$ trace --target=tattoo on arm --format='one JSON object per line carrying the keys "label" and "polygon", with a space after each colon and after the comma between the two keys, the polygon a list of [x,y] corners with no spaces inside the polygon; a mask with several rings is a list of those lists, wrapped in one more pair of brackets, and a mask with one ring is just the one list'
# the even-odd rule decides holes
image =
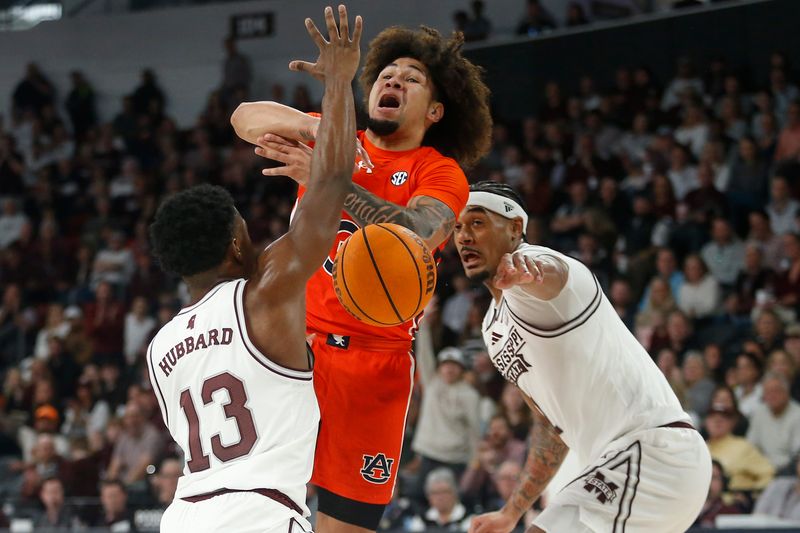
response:
{"label": "tattoo on arm", "polygon": [[540,413],[535,413],[534,417],[535,421],[531,437],[532,443],[525,467],[519,482],[507,504],[513,511],[521,516],[530,508],[558,470],[568,451],[567,447],[558,435],[555,427]]}
{"label": "tattoo on arm", "polygon": [[309,128],[305,128],[298,130],[298,134],[301,139],[305,141],[313,141],[315,140],[315,136],[313,131]]}
{"label": "tattoo on arm", "polygon": [[395,223],[410,229],[416,233],[427,243],[430,248],[434,248],[443,242],[452,233],[455,223],[455,214],[446,204],[434,198],[426,196],[413,197],[406,207],[392,203],[377,196],[358,185],[353,184],[351,193],[347,195],[344,205],[345,211],[361,226],[378,223]]}

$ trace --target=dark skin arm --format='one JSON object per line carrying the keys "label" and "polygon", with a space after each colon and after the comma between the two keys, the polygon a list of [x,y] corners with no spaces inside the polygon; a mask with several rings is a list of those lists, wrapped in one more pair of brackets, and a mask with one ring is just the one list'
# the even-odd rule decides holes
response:
{"label": "dark skin arm", "polygon": [[509,499],[501,510],[476,517],[471,524],[469,533],[506,533],[512,530],[524,514],[540,496],[558,470],[567,454],[568,448],[558,435],[558,431],[541,412],[531,398],[523,393],[523,397],[533,412],[534,424],[531,435],[531,446],[527,461],[516,488]]}
{"label": "dark skin arm", "polygon": [[359,43],[362,25],[360,16],[356,18],[352,40],[349,34],[347,15],[344,6],[339,6],[339,29],[330,8],[324,13],[330,41],[325,40],[310,19],[306,20],[307,31],[319,48],[321,53],[315,64],[293,60],[290,69],[304,71],[325,82],[325,91],[322,103],[323,115],[317,134],[317,149],[313,152],[307,191],[291,222],[288,232],[265,250],[258,259],[258,272],[248,284],[245,300],[250,336],[258,346],[271,346],[269,356],[276,362],[292,368],[308,369],[305,345],[305,287],[308,280],[324,261],[337,234],[342,206],[349,189],[354,159],[356,126],[354,102],[351,83],[360,60]]}

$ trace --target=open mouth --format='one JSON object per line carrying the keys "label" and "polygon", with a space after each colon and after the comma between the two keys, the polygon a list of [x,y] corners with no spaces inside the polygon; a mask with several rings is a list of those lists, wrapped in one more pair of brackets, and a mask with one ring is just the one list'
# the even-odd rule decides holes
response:
{"label": "open mouth", "polygon": [[460,254],[463,266],[466,267],[470,267],[474,265],[480,261],[481,255],[477,252],[470,250],[462,250],[461,254]]}
{"label": "open mouth", "polygon": [[392,94],[385,94],[380,98],[378,105],[381,108],[391,108],[395,109],[400,107],[400,101],[398,97]]}

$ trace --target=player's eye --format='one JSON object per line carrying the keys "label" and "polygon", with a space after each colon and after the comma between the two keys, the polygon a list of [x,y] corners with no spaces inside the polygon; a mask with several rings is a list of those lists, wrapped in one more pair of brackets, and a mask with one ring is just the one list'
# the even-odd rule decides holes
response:
{"label": "player's eye", "polygon": [[419,83],[417,79],[412,77],[410,77],[406,80],[412,83]]}

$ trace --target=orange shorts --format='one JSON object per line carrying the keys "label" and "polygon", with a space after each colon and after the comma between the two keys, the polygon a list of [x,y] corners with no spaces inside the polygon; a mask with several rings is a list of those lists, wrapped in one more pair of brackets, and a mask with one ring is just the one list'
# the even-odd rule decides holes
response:
{"label": "orange shorts", "polygon": [[413,384],[414,360],[408,349],[401,352],[396,351],[397,343],[392,343],[393,351],[382,351],[390,346],[381,346],[369,341],[360,343],[347,337],[319,334],[311,341],[315,357],[314,370],[314,383],[321,413],[321,422],[316,449],[312,483],[342,497],[364,503],[385,505],[390,502],[396,481],[409,402]]}

